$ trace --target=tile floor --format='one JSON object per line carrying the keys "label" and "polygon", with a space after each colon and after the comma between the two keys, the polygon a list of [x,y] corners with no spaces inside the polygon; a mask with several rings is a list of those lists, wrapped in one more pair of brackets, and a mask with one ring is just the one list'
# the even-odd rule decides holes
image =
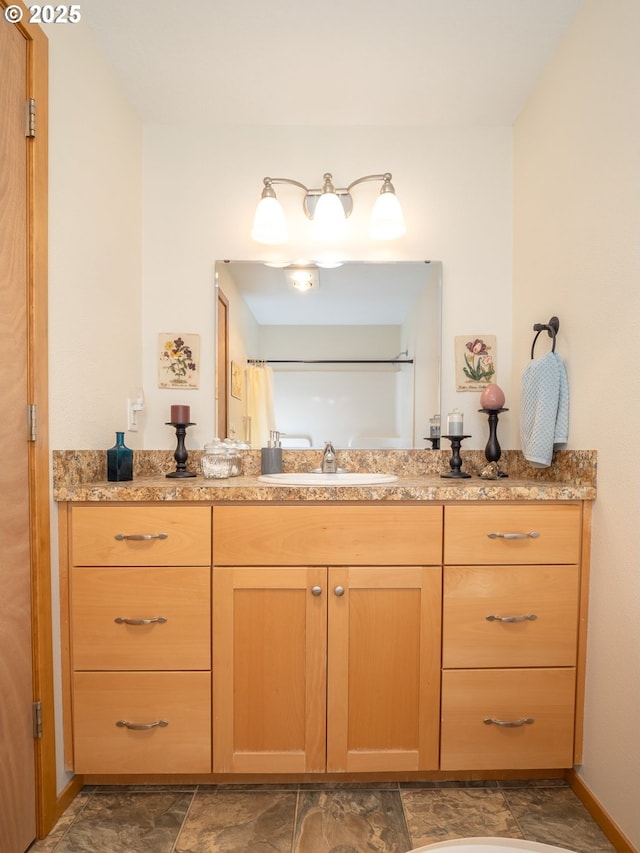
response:
{"label": "tile floor", "polygon": [[562,780],[482,783],[388,783],[272,785],[236,785],[88,787],[82,790],[47,838],[32,845],[29,853],[244,853],[402,853],[429,843],[470,836],[495,836],[527,839],[568,848],[579,853],[613,853],[613,847],[568,786]]}

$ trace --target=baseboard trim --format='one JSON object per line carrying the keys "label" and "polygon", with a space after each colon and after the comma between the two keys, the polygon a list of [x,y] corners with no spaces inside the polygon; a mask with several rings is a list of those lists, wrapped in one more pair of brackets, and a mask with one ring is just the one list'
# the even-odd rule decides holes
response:
{"label": "baseboard trim", "polygon": [[57,797],[57,819],[59,819],[79,793],[84,785],[84,777],[81,775],[76,775],[71,779],[67,785]]}
{"label": "baseboard trim", "polygon": [[565,772],[565,779],[576,795],[600,827],[617,852],[618,853],[640,853],[609,815],[582,779],[573,768]]}

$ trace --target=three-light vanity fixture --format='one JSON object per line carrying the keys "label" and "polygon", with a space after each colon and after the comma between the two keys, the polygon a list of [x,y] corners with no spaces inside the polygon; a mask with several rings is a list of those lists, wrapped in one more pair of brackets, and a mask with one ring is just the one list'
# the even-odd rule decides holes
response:
{"label": "three-light vanity fixture", "polygon": [[251,237],[258,242],[268,244],[279,244],[288,241],[288,231],[284,213],[273,188],[273,184],[284,184],[296,186],[304,192],[303,207],[304,213],[312,222],[314,237],[324,241],[338,240],[346,236],[346,221],[353,209],[351,190],[361,183],[372,181],[382,181],[382,186],[372,209],[370,224],[370,235],[373,239],[384,240],[394,239],[403,235],[406,230],[402,211],[391,182],[392,174],[388,173],[369,175],[354,180],[345,188],[335,188],[331,173],[324,173],[322,188],[311,189],[294,179],[265,177],[261,198],[255,213]]}

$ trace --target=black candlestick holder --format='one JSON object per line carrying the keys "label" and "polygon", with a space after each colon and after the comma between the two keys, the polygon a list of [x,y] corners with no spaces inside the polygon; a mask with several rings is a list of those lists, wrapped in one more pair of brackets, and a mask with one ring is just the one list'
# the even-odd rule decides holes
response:
{"label": "black candlestick holder", "polygon": [[485,450],[485,457],[489,463],[495,463],[497,471],[496,476],[500,478],[508,477],[509,475],[499,470],[498,462],[501,456],[501,450],[497,435],[498,415],[502,412],[508,411],[508,408],[503,408],[491,409],[483,408],[477,411],[479,411],[488,415],[489,433],[489,438]]}
{"label": "black candlestick holder", "polygon": [[439,475],[444,478],[471,478],[470,474],[461,471],[462,459],[461,461],[460,451],[462,440],[472,436],[468,435],[453,436],[451,435],[445,435],[441,437],[448,439],[451,443],[452,453],[450,460],[450,471]]}
{"label": "black candlestick holder", "polygon": [[176,461],[176,471],[166,474],[166,478],[191,478],[197,475],[191,472],[186,469],[186,462],[188,457],[188,453],[185,446],[185,438],[187,428],[196,423],[183,423],[167,422],[166,425],[170,425],[174,427],[176,432],[177,444],[176,450],[173,457]]}
{"label": "black candlestick holder", "polygon": [[425,440],[431,442],[431,450],[440,450],[440,436],[434,437],[425,437],[424,441]]}

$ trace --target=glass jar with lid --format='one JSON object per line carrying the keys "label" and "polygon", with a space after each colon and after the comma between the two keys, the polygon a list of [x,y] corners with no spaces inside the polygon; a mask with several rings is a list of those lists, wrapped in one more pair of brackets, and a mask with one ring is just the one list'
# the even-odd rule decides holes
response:
{"label": "glass jar with lid", "polygon": [[207,479],[222,479],[230,477],[231,465],[231,457],[227,449],[220,440],[216,438],[211,442],[205,445],[201,461],[201,467],[203,475]]}
{"label": "glass jar with lid", "polygon": [[230,462],[230,470],[229,477],[239,476],[242,472],[242,459],[239,448],[239,442],[235,441],[232,439],[224,439],[223,444],[229,456]]}

